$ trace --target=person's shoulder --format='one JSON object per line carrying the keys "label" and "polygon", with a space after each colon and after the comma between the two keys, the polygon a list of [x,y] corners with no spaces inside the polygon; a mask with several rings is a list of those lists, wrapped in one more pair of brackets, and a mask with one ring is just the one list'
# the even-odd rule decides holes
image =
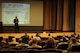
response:
{"label": "person's shoulder", "polygon": [[29,36],[27,35],[23,35],[22,38],[29,38]]}
{"label": "person's shoulder", "polygon": [[41,48],[43,47],[39,45],[36,47]]}
{"label": "person's shoulder", "polygon": [[25,37],[23,36],[25,35],[21,36],[21,38]]}
{"label": "person's shoulder", "polygon": [[34,48],[32,46],[28,46],[27,48]]}

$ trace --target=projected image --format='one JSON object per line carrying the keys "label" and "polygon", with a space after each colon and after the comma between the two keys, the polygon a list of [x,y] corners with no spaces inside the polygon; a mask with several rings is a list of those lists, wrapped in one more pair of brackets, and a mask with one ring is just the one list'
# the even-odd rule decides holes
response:
{"label": "projected image", "polygon": [[30,4],[26,4],[18,3],[2,3],[2,18],[3,24],[14,24],[14,21],[13,21],[15,17],[16,16],[17,16],[19,20],[19,24],[29,24],[30,22]]}

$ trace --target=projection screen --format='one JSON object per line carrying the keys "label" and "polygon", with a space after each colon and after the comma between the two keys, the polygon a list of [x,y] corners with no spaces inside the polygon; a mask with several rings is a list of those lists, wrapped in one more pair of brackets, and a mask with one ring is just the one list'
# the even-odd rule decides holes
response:
{"label": "projection screen", "polygon": [[13,20],[15,17],[16,16],[17,16],[19,20],[19,24],[29,24],[30,22],[30,4],[26,4],[16,3],[2,3],[2,18],[3,24],[14,24],[13,21]]}

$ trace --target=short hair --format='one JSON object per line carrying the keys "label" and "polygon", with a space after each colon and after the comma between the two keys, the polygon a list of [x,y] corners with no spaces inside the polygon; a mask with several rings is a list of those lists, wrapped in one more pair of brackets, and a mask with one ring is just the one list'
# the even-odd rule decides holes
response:
{"label": "short hair", "polygon": [[12,41],[16,41],[16,38],[12,38]]}

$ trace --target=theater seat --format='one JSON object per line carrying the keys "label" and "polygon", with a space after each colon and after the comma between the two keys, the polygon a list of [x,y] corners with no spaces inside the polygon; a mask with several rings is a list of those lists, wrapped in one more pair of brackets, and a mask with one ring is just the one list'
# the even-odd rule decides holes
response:
{"label": "theater seat", "polygon": [[17,44],[11,44],[9,45],[15,47]]}
{"label": "theater seat", "polygon": [[72,46],[71,51],[80,51],[80,45],[76,46]]}
{"label": "theater seat", "polygon": [[62,44],[58,46],[58,49],[65,50],[67,50],[68,46],[68,44]]}

